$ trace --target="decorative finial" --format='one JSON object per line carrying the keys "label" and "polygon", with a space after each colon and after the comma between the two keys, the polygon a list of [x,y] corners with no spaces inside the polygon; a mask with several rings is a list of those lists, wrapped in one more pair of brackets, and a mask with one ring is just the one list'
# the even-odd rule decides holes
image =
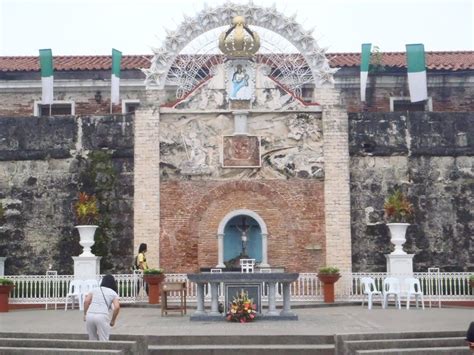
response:
{"label": "decorative finial", "polygon": [[236,58],[249,57],[253,56],[257,52],[260,47],[260,39],[257,33],[253,31],[247,26],[245,24],[245,18],[242,16],[235,16],[232,21],[232,26],[226,31],[221,34],[219,38],[219,49],[225,54],[230,57]]}

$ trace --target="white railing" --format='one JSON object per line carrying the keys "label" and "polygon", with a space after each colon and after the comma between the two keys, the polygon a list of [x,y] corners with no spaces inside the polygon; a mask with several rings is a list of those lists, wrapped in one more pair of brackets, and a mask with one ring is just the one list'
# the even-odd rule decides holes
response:
{"label": "white railing", "polygon": [[[412,275],[420,280],[421,287],[425,295],[434,298],[444,301],[464,301],[468,300],[472,301],[474,294],[469,285],[469,278],[472,273],[460,272],[445,272],[435,273],[417,272]],[[338,299],[343,300],[362,300],[363,296],[361,292],[360,279],[364,277],[371,277],[374,279],[378,289],[382,289],[383,280],[387,277],[387,273],[353,273],[344,278],[343,274],[343,289],[338,295]],[[407,277],[407,275],[399,275],[401,279]]]}
{"label": "white railing", "polygon": [[[75,277],[71,275],[26,275],[10,276],[4,276],[16,283],[10,297],[10,304],[38,304],[53,305],[64,304],[70,281]],[[414,273],[414,277],[419,278],[422,289],[429,300],[444,301],[462,301],[474,299],[474,294],[469,285],[469,279],[470,273],[456,272],[444,272],[440,273]],[[384,279],[388,273],[354,273],[350,274],[342,274],[340,279],[336,284],[336,301],[361,301],[363,297],[360,285],[360,279],[364,277],[373,277],[380,290]],[[322,284],[317,277],[317,273],[300,273],[298,280],[291,284],[290,290],[292,302],[315,302],[322,301],[323,297]],[[121,303],[134,303],[138,301],[146,301],[146,295],[141,291],[141,296],[137,295],[137,291],[142,282],[141,275],[133,274],[115,274]],[[186,274],[166,274],[166,282],[186,282],[187,302],[196,302],[196,285],[188,280]],[[179,296],[176,292],[168,295],[170,302],[178,302]],[[224,289],[222,284],[219,288],[219,300],[224,302]],[[262,295],[262,302],[267,302],[267,288],[264,284]],[[282,301],[281,290],[281,285],[277,285],[277,301]],[[210,301],[210,287],[206,287],[205,292],[205,299]]]}
{"label": "white railing", "polygon": [[[4,276],[14,282],[15,286],[11,293],[9,302],[13,304],[40,304],[51,305],[64,304],[69,290],[69,283],[74,279],[74,275],[20,275],[16,276]],[[136,303],[136,294],[140,280],[138,275],[132,274],[118,274],[113,276],[116,278],[121,303]]]}

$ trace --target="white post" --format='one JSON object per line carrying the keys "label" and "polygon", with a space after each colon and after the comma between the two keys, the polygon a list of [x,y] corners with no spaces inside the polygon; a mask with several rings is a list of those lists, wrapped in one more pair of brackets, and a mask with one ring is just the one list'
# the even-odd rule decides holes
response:
{"label": "white post", "polygon": [[262,261],[260,265],[260,267],[270,267],[269,263],[268,265],[267,249],[268,243],[267,239],[267,235],[266,233],[262,233]]}
{"label": "white post", "polygon": [[4,265],[6,258],[7,257],[0,257],[0,276],[4,276]]}
{"label": "white post", "polygon": [[233,112],[234,116],[234,135],[247,135],[248,133],[247,122],[247,118],[248,112],[246,111],[235,111],[237,112]]}
{"label": "white post", "polygon": [[74,279],[84,280],[91,279],[96,279],[99,274],[100,276],[100,259],[103,257],[91,256],[93,257],[81,256],[76,257],[72,257],[74,261]]}
{"label": "white post", "polygon": [[225,265],[223,261],[224,245],[224,236],[223,234],[219,234],[217,235],[218,243],[218,265],[216,265],[216,268],[225,268]]}

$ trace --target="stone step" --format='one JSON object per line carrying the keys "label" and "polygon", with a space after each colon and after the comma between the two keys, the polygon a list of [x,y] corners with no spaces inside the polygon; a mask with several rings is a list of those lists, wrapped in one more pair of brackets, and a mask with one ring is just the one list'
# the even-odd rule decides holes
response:
{"label": "stone step", "polygon": [[433,355],[431,354],[440,355],[455,355],[472,354],[467,345],[463,346],[455,347],[438,347],[422,348],[400,349],[366,350],[360,350],[356,351],[356,354],[364,355],[382,355],[386,354],[399,355]]}
{"label": "stone step", "polygon": [[322,344],[334,344],[334,335],[247,335],[189,335],[187,336],[149,336],[148,341],[149,345],[232,345],[247,344],[251,345],[280,344],[288,345],[293,344],[304,345],[311,344],[315,345]]}
{"label": "stone step", "polygon": [[[336,354],[352,354],[355,352],[351,350],[346,342],[353,341],[357,341],[366,342],[379,340],[385,342],[392,340],[401,341],[411,339],[420,340],[418,339],[437,338],[465,338],[465,331],[440,331],[436,332],[410,332],[388,333],[372,333],[350,334],[335,335],[336,349]],[[394,348],[398,348],[397,346],[393,346]]]}
{"label": "stone step", "polygon": [[136,341],[111,341],[105,342],[84,340],[64,339],[52,339],[30,338],[0,338],[0,347],[23,348],[49,348],[62,349],[66,348],[71,349],[81,349],[104,350],[120,350],[124,354],[134,355],[138,353]]}
{"label": "stone step", "polygon": [[[0,332],[0,338],[19,338],[30,339],[34,338],[39,339],[57,339],[66,340],[64,339],[73,340],[88,340],[88,335],[83,333],[64,333],[66,334],[58,333],[29,333],[7,332]],[[112,334],[111,333],[110,338],[111,341],[131,341],[136,343],[136,354],[141,355],[147,353],[148,343],[147,336],[138,335]]]}
{"label": "stone step", "polygon": [[460,337],[451,337],[449,338],[431,338],[409,339],[388,339],[366,340],[351,340],[345,342],[345,347],[351,354],[358,350],[367,350],[388,349],[419,348],[442,347],[455,347],[464,345],[464,338]]}
{"label": "stone step", "polygon": [[296,354],[301,355],[335,355],[335,350],[334,345],[328,344],[317,345],[313,344],[297,345],[298,344],[284,345],[283,344],[249,345],[243,344],[223,345],[176,345],[172,346],[150,345],[148,354],[171,355],[191,355],[243,355],[263,355],[267,354],[278,355]]}
{"label": "stone step", "polygon": [[5,355],[47,355],[51,354],[70,355],[89,355],[87,354],[96,355],[120,355],[125,353],[121,350],[114,350],[110,349],[104,350],[86,349],[54,348],[41,348],[19,347],[0,347],[0,354]]}
{"label": "stone step", "polygon": [[345,342],[346,347],[352,352],[359,350],[393,349],[420,348],[448,347],[457,346],[462,346],[464,343],[464,338],[423,338],[421,339],[388,339],[366,340],[350,340]]}
{"label": "stone step", "polygon": [[466,332],[465,330],[461,331],[444,331],[422,332],[404,332],[382,333],[369,333],[347,334],[341,334],[336,336],[336,339],[349,340],[356,340],[395,339],[425,338],[453,337],[460,337],[465,336]]}

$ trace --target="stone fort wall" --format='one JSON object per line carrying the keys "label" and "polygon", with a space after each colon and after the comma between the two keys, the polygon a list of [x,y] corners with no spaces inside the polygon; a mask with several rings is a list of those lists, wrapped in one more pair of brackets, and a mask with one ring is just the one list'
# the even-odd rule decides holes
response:
{"label": "stone fort wall", "polygon": [[[389,236],[381,216],[384,196],[394,185],[403,185],[416,209],[415,224],[408,229],[406,251],[415,253],[414,268],[424,272],[428,266],[437,266],[444,270],[473,270],[473,264],[473,195],[474,115],[470,113],[362,113],[349,115],[352,255],[354,271],[385,271],[385,254],[390,252]],[[133,116],[118,116],[34,118],[30,117],[0,118],[0,200],[6,208],[5,222],[0,228],[0,255],[7,255],[6,274],[44,273],[49,265],[63,273],[72,273],[72,256],[81,253],[71,207],[77,192],[81,174],[90,151],[105,151],[110,153],[112,163],[117,174],[116,182],[108,193],[110,225],[108,249],[108,266],[102,270],[122,272],[129,270],[135,251],[133,245]],[[253,181],[162,180],[161,185],[161,203],[183,212],[176,215],[161,215],[163,231],[161,242],[171,252],[160,255],[160,265],[173,272],[195,267],[196,257],[212,265],[217,247],[216,233],[218,222],[238,200],[246,201],[245,207],[253,209],[276,226],[269,234],[269,257],[277,261],[289,257],[288,269],[314,272],[324,258],[324,252],[309,248],[302,254],[292,254],[295,247],[301,250],[306,245],[320,245],[324,251],[323,184],[321,180],[297,178]],[[320,219],[321,231],[309,226],[313,219]],[[194,211],[205,210],[206,200],[208,208],[200,221]],[[221,203],[214,203],[213,194],[221,195]],[[274,243],[279,236],[285,236],[281,244]],[[180,261],[183,254],[190,263],[184,264]],[[261,208],[273,202],[275,209]],[[294,210],[306,211],[297,215]]]}

